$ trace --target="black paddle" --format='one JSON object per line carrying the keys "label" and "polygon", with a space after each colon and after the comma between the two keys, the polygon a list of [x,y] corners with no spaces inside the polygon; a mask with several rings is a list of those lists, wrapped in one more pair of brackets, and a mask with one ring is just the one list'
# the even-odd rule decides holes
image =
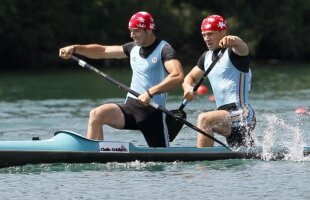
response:
{"label": "black paddle", "polygon": [[[117,86],[122,89],[132,94],[137,97],[141,95],[140,94],[134,91],[124,84],[116,80],[94,67],[90,65],[89,64],[73,55],[71,57],[72,60],[76,61],[79,65],[92,71],[100,75],[105,79],[109,81]],[[220,141],[212,136],[206,133],[202,130],[195,126],[189,122],[182,118],[179,118],[176,116],[174,116],[173,112],[169,111],[166,109],[154,103],[150,103],[150,105],[156,109],[157,109],[171,117],[178,118],[178,120],[182,123],[193,129],[198,132],[206,136],[225,147],[230,150],[230,148]]]}
{"label": "black paddle", "polygon": [[[167,115],[166,120],[170,141],[173,141],[178,134],[182,128],[184,123],[183,124],[181,120],[179,120],[179,118],[186,119],[186,114],[183,110],[188,103],[189,101],[185,99],[184,99],[182,103],[178,109],[170,111],[175,115],[173,116],[169,115]],[[193,92],[196,92],[199,87],[206,78],[207,76],[221,57],[226,49],[221,49],[210,65],[208,69],[205,71],[203,75],[198,82],[197,81],[195,85],[193,88]],[[177,118],[175,117],[174,116],[177,116]]]}

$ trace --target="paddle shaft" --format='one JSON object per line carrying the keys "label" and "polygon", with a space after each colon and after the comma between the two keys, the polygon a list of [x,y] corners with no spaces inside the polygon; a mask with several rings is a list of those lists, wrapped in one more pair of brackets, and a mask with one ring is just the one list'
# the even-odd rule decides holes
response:
{"label": "paddle shaft", "polygon": [[[196,92],[199,87],[206,78],[207,76],[210,72],[221,57],[225,51],[227,49],[221,49],[217,55],[208,68],[204,73],[202,77],[200,78],[198,82],[197,81],[193,88],[193,92]],[[186,99],[185,98],[179,108],[179,110],[183,110],[186,105],[187,105],[189,101]]]}
{"label": "paddle shaft", "polygon": [[[72,60],[76,61],[79,65],[92,71],[100,75],[105,79],[109,81],[120,88],[128,92],[137,97],[141,95],[140,94],[134,91],[124,84],[118,81],[111,77],[110,77],[106,74],[82,60],[73,55],[71,57]],[[199,132],[204,135],[216,142],[220,144],[230,150],[230,148],[220,141],[192,124],[186,120],[182,118],[175,117],[173,113],[162,107],[157,104],[153,103],[149,103],[151,106],[172,117],[175,118],[196,131]]]}

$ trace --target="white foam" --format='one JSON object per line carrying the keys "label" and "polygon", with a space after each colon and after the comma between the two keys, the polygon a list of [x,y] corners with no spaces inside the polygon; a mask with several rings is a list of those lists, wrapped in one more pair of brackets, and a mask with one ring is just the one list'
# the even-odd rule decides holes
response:
{"label": "white foam", "polygon": [[262,158],[267,161],[274,159],[277,155],[275,153],[277,149],[286,149],[283,160],[298,161],[310,161],[310,157],[305,157],[303,154],[304,146],[306,146],[303,136],[302,131],[299,126],[298,122],[295,126],[296,121],[291,121],[289,122],[275,115],[268,115],[264,116],[266,128],[263,132],[262,148],[263,148],[262,154]]}

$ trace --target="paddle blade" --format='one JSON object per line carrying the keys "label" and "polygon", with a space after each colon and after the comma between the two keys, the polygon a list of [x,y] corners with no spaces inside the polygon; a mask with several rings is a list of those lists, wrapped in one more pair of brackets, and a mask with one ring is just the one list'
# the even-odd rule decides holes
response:
{"label": "paddle blade", "polygon": [[179,110],[174,110],[170,111],[175,115],[173,116],[167,115],[166,118],[166,122],[168,130],[169,135],[169,139],[171,143],[176,137],[182,128],[184,124],[180,119],[179,121],[180,117],[182,119],[186,119],[186,113],[182,110],[181,110],[177,109]]}

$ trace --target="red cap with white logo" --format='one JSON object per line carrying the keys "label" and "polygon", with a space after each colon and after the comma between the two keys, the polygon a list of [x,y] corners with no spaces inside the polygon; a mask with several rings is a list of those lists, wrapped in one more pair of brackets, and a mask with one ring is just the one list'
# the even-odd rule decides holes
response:
{"label": "red cap with white logo", "polygon": [[226,22],[225,18],[219,15],[212,15],[207,17],[202,21],[201,28],[201,32],[212,31],[217,31],[226,30],[227,26],[227,22]]}
{"label": "red cap with white logo", "polygon": [[128,27],[130,28],[134,28],[143,29],[154,30],[155,28],[155,24],[152,15],[147,12],[141,11],[142,12],[138,12],[133,15],[130,20],[129,23]]}

